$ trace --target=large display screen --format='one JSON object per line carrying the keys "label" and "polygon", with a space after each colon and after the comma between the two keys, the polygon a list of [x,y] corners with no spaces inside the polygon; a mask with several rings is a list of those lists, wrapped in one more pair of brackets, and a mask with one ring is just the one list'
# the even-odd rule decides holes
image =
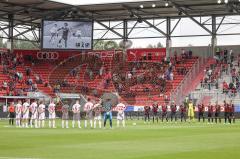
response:
{"label": "large display screen", "polygon": [[43,20],[42,25],[42,49],[63,49],[68,50],[66,49],[73,50],[88,50],[92,49],[93,29],[93,22],[85,21],[61,21]]}

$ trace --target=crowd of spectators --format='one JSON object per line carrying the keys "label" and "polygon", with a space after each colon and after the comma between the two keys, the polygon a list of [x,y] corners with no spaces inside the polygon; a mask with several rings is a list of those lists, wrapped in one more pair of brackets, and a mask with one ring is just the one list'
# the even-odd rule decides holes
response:
{"label": "crowd of spectators", "polygon": [[[93,89],[89,88],[88,83],[90,83],[96,79],[100,79],[102,87],[100,89],[108,89],[112,82],[119,93],[129,97],[136,97],[136,92],[140,92],[151,95],[151,91],[163,96],[166,91],[167,85],[171,86],[171,81],[174,81],[175,72],[179,75],[184,75],[187,73],[187,69],[182,65],[179,67],[175,68],[176,65],[185,63],[185,60],[192,58],[192,51],[183,51],[180,56],[175,55],[171,58],[164,58],[157,62],[149,61],[149,58],[145,57],[141,58],[139,61],[132,62],[128,62],[123,58],[123,54],[117,54],[113,56],[113,61],[108,64],[97,55],[91,54],[80,55],[77,59],[76,57],[71,57],[65,61],[59,63],[59,66],[65,67],[69,65],[74,67],[69,67],[68,77],[72,77],[76,79],[74,84],[67,78],[60,78],[54,81],[51,81],[51,85],[55,93],[61,92],[61,88],[65,87],[76,86],[80,78],[80,74],[84,73],[84,77],[85,84],[81,86],[82,93],[87,93],[91,92],[94,96],[100,95],[98,88]],[[6,95],[22,95],[26,92],[34,92],[38,91],[38,84],[43,84],[47,87],[49,85],[48,81],[44,81],[41,75],[33,74],[32,69],[24,66],[24,60],[22,55],[2,54],[1,60],[3,67],[3,73],[9,75],[10,80],[2,82],[2,89],[8,90]],[[34,66],[36,62],[32,57],[25,57],[25,60],[27,60]],[[20,65],[25,68],[25,72],[18,72],[16,67]],[[15,87],[20,84],[22,87]],[[109,64],[113,66],[108,67]],[[77,64],[73,65],[70,64]]]}
{"label": "crowd of spectators", "polygon": [[209,89],[210,90],[214,88],[214,86],[217,90],[219,87],[219,81],[218,81],[220,77],[221,73],[221,67],[216,64],[211,64],[211,65],[205,68],[204,71],[204,77],[201,81],[201,88]]}
{"label": "crowd of spectators", "polygon": [[[228,94],[230,98],[231,97],[235,97],[237,93],[240,93],[240,70],[238,66],[235,66],[233,62],[232,61],[226,69],[225,68],[225,73],[231,77],[230,81],[229,82],[223,81],[223,82],[222,86],[223,85],[222,89],[223,87],[223,92],[224,94]],[[238,61],[239,57],[239,55],[237,58]]]}
{"label": "crowd of spectators", "polygon": [[[205,75],[202,81],[201,82],[201,87],[204,88],[211,90],[213,88],[219,89],[219,79],[223,77],[223,75],[227,75],[231,79],[228,81],[224,80],[222,83],[222,93],[227,95],[230,97],[235,97],[238,91],[239,93],[240,91],[240,72],[239,68],[240,62],[240,56],[235,57],[233,51],[234,50],[229,50],[225,49],[221,50],[220,48],[217,48],[215,57],[216,63],[211,64],[208,68],[207,66],[205,70]],[[236,61],[238,62],[236,64],[235,60]]]}
{"label": "crowd of spectators", "polygon": [[[118,65],[114,66],[113,72],[112,79],[116,89],[119,93],[124,95],[127,97],[133,97],[138,94],[135,92],[147,94],[151,97],[151,93],[155,92],[161,96],[166,92],[167,83],[171,83],[174,79],[174,69],[176,69],[178,75],[184,75],[188,72],[185,66],[174,68],[178,64],[184,64],[185,60],[192,58],[192,53],[190,50],[189,52],[185,52],[178,57],[176,53],[173,58],[164,58],[160,61],[155,61],[149,62],[149,60],[144,60],[144,56],[142,59],[141,57],[139,61],[132,62],[118,61]],[[146,59],[150,58],[145,58]],[[126,69],[127,66],[127,71]]]}
{"label": "crowd of spectators", "polygon": [[39,83],[39,84],[43,82],[41,76],[36,76],[36,80],[32,79],[32,72],[31,68],[27,68],[26,67],[25,72],[21,72],[16,68],[19,66],[25,67],[24,66],[24,58],[22,54],[18,55],[19,54],[3,53],[1,55],[2,73],[8,76],[8,80],[4,80],[2,83],[2,87],[1,88],[6,91],[6,95],[11,96],[22,96],[26,93],[24,92],[34,92],[38,91],[37,83]]}

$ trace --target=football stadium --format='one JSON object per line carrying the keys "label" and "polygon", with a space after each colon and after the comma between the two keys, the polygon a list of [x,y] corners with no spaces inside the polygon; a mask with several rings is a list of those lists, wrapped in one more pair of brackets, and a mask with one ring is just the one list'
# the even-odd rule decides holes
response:
{"label": "football stadium", "polygon": [[240,158],[240,42],[240,0],[94,0],[90,1],[78,0],[0,0],[0,153],[0,159],[141,159],[235,159]]}

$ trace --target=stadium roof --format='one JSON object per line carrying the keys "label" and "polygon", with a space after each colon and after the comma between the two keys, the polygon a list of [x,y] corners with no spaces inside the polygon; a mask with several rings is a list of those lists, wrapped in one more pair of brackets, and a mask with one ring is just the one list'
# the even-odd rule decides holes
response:
{"label": "stadium roof", "polygon": [[[13,15],[14,23],[17,24],[24,24],[39,25],[42,19],[65,19],[69,20],[73,19],[77,20],[82,19],[92,19],[101,21],[108,20],[117,20],[147,18],[159,18],[172,17],[195,16],[207,16],[214,15],[218,16],[231,15],[240,15],[240,4],[239,0],[231,0],[226,4],[221,0],[221,4],[218,4],[217,0],[167,0],[149,1],[120,2],[100,4],[94,4],[90,5],[86,4],[76,5],[66,4],[48,0],[0,0],[0,20],[5,21],[9,21],[9,15]],[[169,6],[166,6],[166,2],[168,2]],[[155,5],[153,8],[153,3]]]}

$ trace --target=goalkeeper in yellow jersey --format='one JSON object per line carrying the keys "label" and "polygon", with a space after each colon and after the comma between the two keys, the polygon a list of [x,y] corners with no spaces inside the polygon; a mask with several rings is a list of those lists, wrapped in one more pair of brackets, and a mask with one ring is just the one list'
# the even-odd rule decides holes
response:
{"label": "goalkeeper in yellow jersey", "polygon": [[188,112],[189,122],[193,121],[194,119],[194,106],[192,101],[190,98],[188,105]]}

